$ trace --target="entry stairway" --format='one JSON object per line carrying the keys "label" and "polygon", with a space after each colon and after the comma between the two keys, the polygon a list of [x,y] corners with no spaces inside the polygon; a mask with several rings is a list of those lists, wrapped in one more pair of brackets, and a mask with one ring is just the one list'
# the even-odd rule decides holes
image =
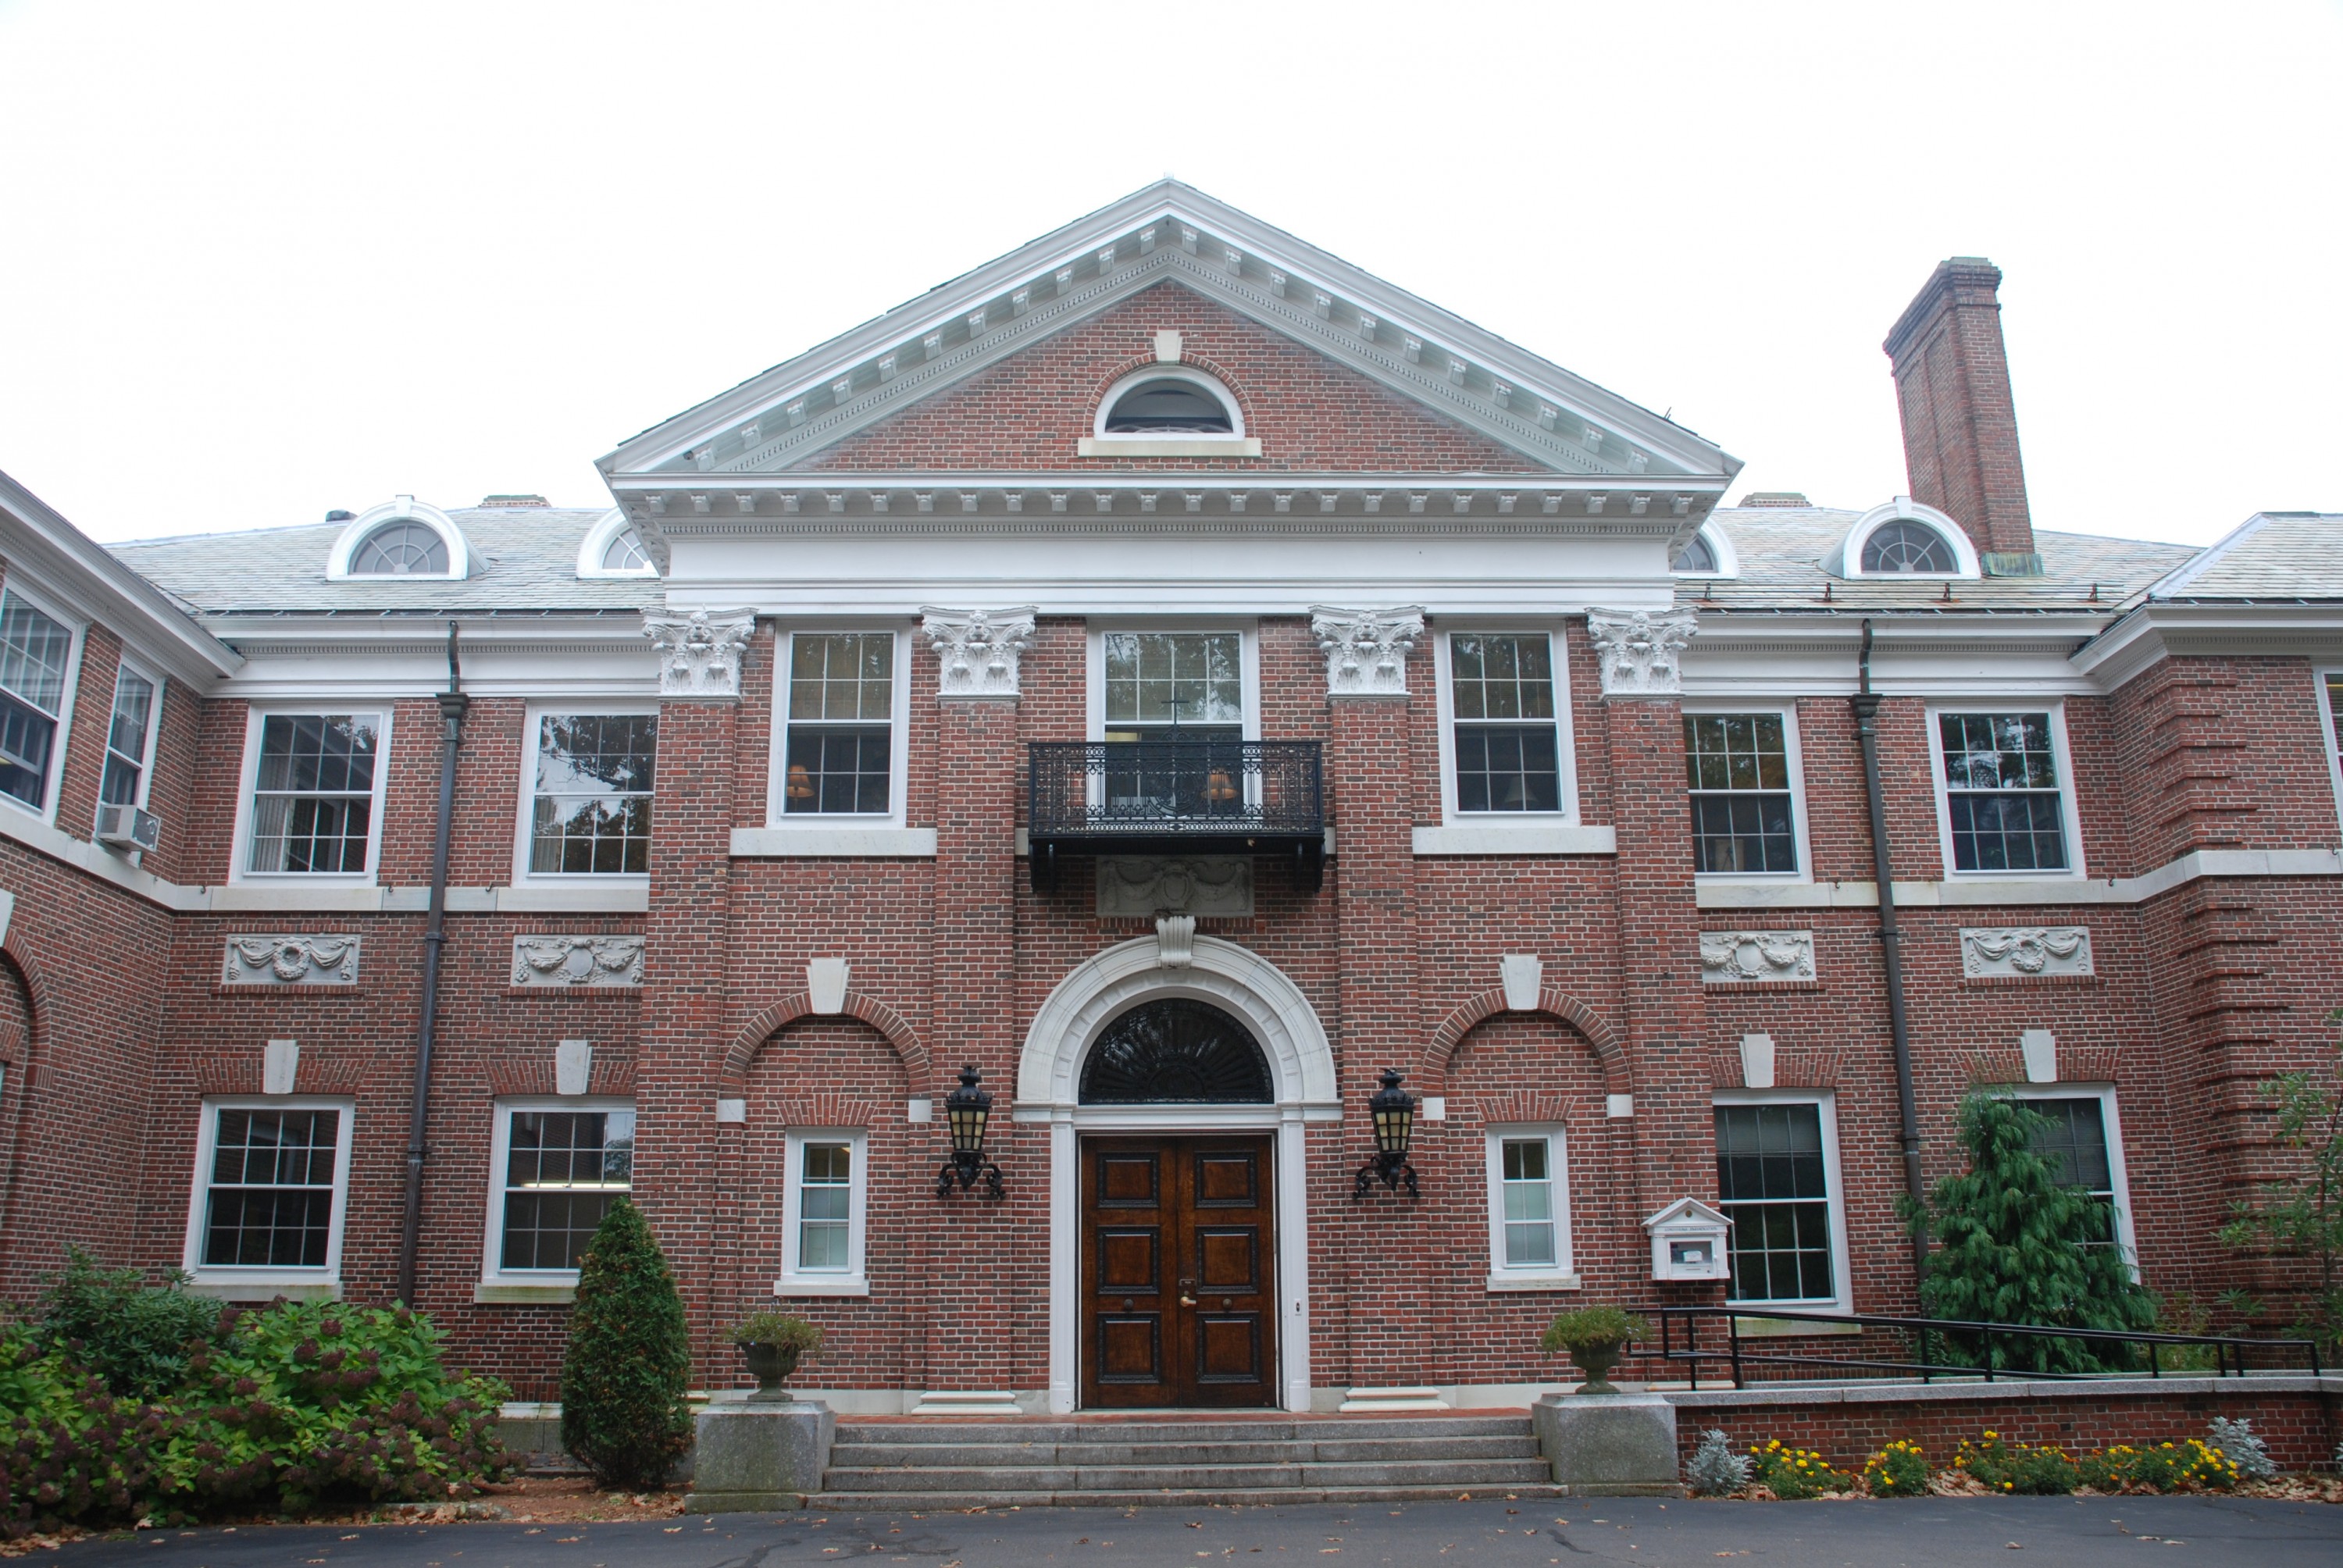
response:
{"label": "entry stairway", "polygon": [[809,1505],[832,1509],[906,1511],[1051,1505],[1247,1504],[1452,1499],[1461,1495],[1531,1497],[1558,1495],[1526,1414],[1315,1417],[1202,1413],[1197,1415],[988,1421],[840,1418],[823,1490]]}

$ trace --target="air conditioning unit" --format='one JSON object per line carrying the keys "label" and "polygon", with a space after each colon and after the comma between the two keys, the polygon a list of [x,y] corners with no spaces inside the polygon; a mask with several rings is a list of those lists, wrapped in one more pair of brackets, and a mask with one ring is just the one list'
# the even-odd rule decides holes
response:
{"label": "air conditioning unit", "polygon": [[96,836],[99,841],[121,849],[153,850],[158,842],[160,822],[157,817],[129,805],[103,805],[97,809]]}

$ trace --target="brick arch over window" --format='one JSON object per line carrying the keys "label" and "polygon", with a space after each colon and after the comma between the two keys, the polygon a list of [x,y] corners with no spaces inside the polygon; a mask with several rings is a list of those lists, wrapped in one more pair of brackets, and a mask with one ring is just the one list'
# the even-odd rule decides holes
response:
{"label": "brick arch over window", "polygon": [[903,1068],[911,1094],[923,1093],[930,1085],[930,1056],[907,1020],[886,1005],[867,995],[850,990],[845,994],[841,1010],[835,1015],[816,1013],[809,992],[799,990],[757,1015],[737,1033],[726,1054],[719,1080],[719,1093],[729,1097],[744,1095],[749,1070],[765,1045],[784,1028],[803,1019],[831,1016],[855,1019],[875,1029],[889,1041]]}
{"label": "brick arch over window", "polygon": [[[15,1006],[0,1010],[0,1061],[18,1066],[29,1060],[37,1033],[47,1012],[48,988],[40,969],[14,945],[0,948],[0,987],[14,994],[7,999]],[[21,1022],[12,1015],[20,1007],[24,1015]]]}
{"label": "brick arch over window", "polygon": [[[1630,1077],[1625,1051],[1612,1029],[1583,1001],[1550,986],[1541,990],[1537,1007],[1525,1011],[1552,1018],[1572,1030],[1587,1042],[1602,1069],[1606,1093],[1630,1093]],[[1465,1036],[1478,1024],[1508,1011],[1503,988],[1492,988],[1467,1000],[1447,1017],[1430,1037],[1421,1062],[1420,1078],[1426,1086],[1444,1086],[1450,1066]]]}
{"label": "brick arch over window", "polygon": [[1166,363],[1151,354],[1137,354],[1112,367],[1102,381],[1098,381],[1089,403],[1095,411],[1121,382],[1147,369],[1193,369],[1212,377],[1235,400],[1243,417],[1246,434],[1256,435],[1254,406],[1247,391],[1229,368],[1203,356],[1184,351],[1180,361]]}

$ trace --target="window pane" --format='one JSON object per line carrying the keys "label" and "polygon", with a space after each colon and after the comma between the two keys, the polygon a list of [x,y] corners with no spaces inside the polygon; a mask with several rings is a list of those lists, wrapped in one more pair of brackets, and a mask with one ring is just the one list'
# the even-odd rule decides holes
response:
{"label": "window pane", "polygon": [[2066,869],[2067,857],[2049,717],[2046,713],[1938,715],[1955,868],[1963,870],[2036,870]]}
{"label": "window pane", "polygon": [[657,727],[656,715],[544,715],[540,720],[531,847],[531,872],[564,874],[642,873],[647,871]]}
{"label": "window pane", "polygon": [[789,718],[816,721],[888,720],[892,717],[892,658],[895,638],[891,632],[796,635],[791,638],[791,668]]}
{"label": "window pane", "polygon": [[206,1266],[323,1268],[327,1264],[333,1213],[333,1191],[340,1112],[333,1110],[254,1111],[217,1110],[214,1161],[207,1192],[203,1261]]}
{"label": "window pane", "polygon": [[1103,636],[1105,719],[1120,724],[1241,725],[1243,719],[1241,636],[1236,633],[1152,633],[1116,632]]}
{"label": "window pane", "polygon": [[366,869],[377,737],[375,723],[370,717],[347,715],[277,716],[264,719],[255,806],[252,869],[256,871],[361,872]]}
{"label": "window pane", "polygon": [[2016,1101],[2046,1119],[2049,1126],[2037,1135],[2033,1147],[2053,1161],[2057,1181],[2085,1190],[2102,1204],[2106,1243],[2116,1241],[2114,1183],[2102,1105],[2099,1100],[2063,1097]]}
{"label": "window pane", "polygon": [[118,673],[116,698],[108,732],[109,749],[136,762],[144,762],[147,730],[154,705],[155,687],[149,680],[126,668]]}
{"label": "window pane", "polygon": [[644,570],[651,565],[636,529],[627,528],[612,538],[604,551],[601,563],[603,569],[613,571]]}
{"label": "window pane", "polygon": [[1532,728],[1460,724],[1455,729],[1456,786],[1459,811],[1553,812],[1560,809],[1558,751],[1555,728],[1550,723]]}
{"label": "window pane", "polygon": [[885,813],[889,809],[891,729],[884,726],[818,726],[793,724],[789,728],[783,789],[786,813]]}
{"label": "window pane", "polygon": [[1731,1298],[1737,1301],[1828,1300],[1835,1297],[1826,1181],[1818,1105],[1718,1106],[1715,1111],[1720,1205],[1735,1224],[1730,1235]]}
{"label": "window pane", "polygon": [[613,1199],[629,1190],[635,1114],[631,1109],[586,1111],[512,1111],[510,1122],[500,1268],[574,1270]]}
{"label": "window pane", "polygon": [[435,529],[417,522],[392,522],[368,535],[353,554],[349,568],[351,575],[377,575],[446,574],[450,568],[447,543]]}
{"label": "window pane", "polygon": [[1776,712],[1733,715],[1686,715],[1683,720],[1687,781],[1693,820],[1696,870],[1704,873],[1785,873],[1798,869],[1784,717]]}
{"label": "window pane", "polygon": [[0,592],[0,688],[53,719],[60,715],[72,641],[69,629],[11,593]]}
{"label": "window pane", "polygon": [[803,1144],[798,1196],[799,1229],[798,1266],[801,1271],[841,1272],[850,1271],[851,1178],[852,1148],[848,1144]]}
{"label": "window pane", "polygon": [[57,727],[56,721],[10,694],[0,692],[0,791],[36,809],[45,806],[51,757]]}

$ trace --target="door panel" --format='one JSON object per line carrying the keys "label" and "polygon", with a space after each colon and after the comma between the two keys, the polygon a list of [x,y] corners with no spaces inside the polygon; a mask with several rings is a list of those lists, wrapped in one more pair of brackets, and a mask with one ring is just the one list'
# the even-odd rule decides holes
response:
{"label": "door panel", "polygon": [[1269,1137],[1195,1135],[1180,1137],[1101,1137],[1083,1141],[1081,1162],[1083,1402],[1108,1407],[1258,1406],[1274,1404],[1274,1237]]}

